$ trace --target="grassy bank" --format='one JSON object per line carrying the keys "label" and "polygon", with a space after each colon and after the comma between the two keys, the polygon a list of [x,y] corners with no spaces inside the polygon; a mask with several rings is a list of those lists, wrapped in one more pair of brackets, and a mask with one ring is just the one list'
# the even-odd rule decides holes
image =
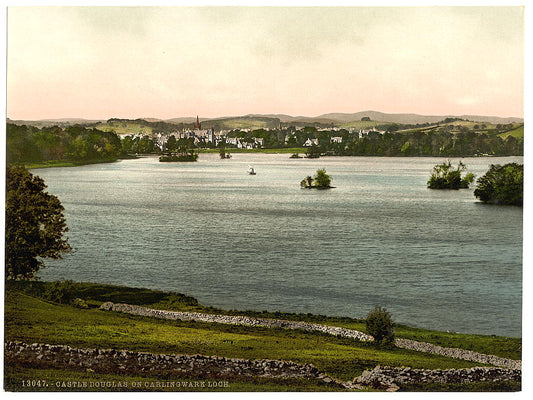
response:
{"label": "grassy bank", "polygon": [[108,163],[112,163],[124,159],[134,159],[139,158],[135,155],[123,155],[116,158],[109,158],[89,160],[52,160],[40,162],[30,163],[24,163],[24,167],[28,169],[50,168],[55,167],[73,167],[86,165]]}
{"label": "grassy bank", "polygon": [[93,164],[108,163],[116,162],[119,159],[115,158],[110,159],[89,160],[81,161],[75,161],[57,160],[45,161],[37,163],[24,163],[25,168],[30,169],[50,168],[55,167],[73,167]]}
{"label": "grassy bank", "polygon": [[[306,153],[307,149],[303,147],[298,147],[296,148],[256,148],[252,149],[226,148],[226,153],[232,154],[233,153],[258,153],[275,154],[279,153],[280,154],[289,154],[298,153],[303,155]],[[219,153],[220,149],[201,149],[199,153]]]}
{"label": "grassy bank", "polygon": [[[234,315],[247,315],[252,317],[281,319],[310,322],[343,327],[360,331],[366,332],[365,319],[308,314],[301,314],[281,312],[226,310],[201,305],[195,298],[187,295],[141,288],[133,288],[112,285],[72,282],[72,296],[86,300],[91,307],[98,308],[103,302],[110,301],[116,303],[134,304],[156,309],[180,311],[188,311]],[[521,359],[521,338],[513,338],[491,335],[480,335],[438,331],[412,327],[401,324],[395,324],[395,333],[396,337],[426,342],[447,347],[455,347],[487,354],[491,354],[506,358]],[[36,282],[8,282],[6,288],[8,292],[19,292],[38,298],[42,297],[53,283],[38,281]]]}
{"label": "grassy bank", "polygon": [[[99,310],[99,305],[105,301],[121,302],[142,305],[154,308],[208,312],[224,312],[218,309],[202,307],[193,297],[144,289],[81,283],[73,284],[73,295],[86,301],[90,308],[82,309],[67,305],[53,303],[43,297],[51,283],[34,282],[26,283],[7,284],[5,300],[5,339],[34,343],[62,344],[83,348],[109,348],[171,354],[200,354],[249,359],[279,359],[312,364],[332,377],[343,380],[350,380],[377,365],[403,366],[432,369],[449,368],[463,368],[480,365],[472,362],[396,348],[381,348],[369,343],[313,332],[185,321],[162,320]],[[492,346],[490,353],[510,357],[519,355],[520,339],[495,338],[476,335],[451,335],[443,332],[419,330],[406,327],[397,327],[397,337],[423,336],[461,348],[477,347],[486,349]],[[249,313],[255,316],[277,317],[348,326],[364,331],[364,324],[361,320],[299,314],[272,313]],[[236,378],[231,381],[231,390],[288,390],[292,384],[275,380],[252,381]],[[14,365],[8,365],[6,369],[6,379],[16,382],[18,378],[30,376],[37,372]],[[302,381],[296,390],[323,390],[317,383]],[[65,376],[65,370],[56,373],[52,370],[47,372],[52,380]],[[94,372],[91,379],[101,379]]]}
{"label": "grassy bank", "polygon": [[[86,165],[115,162],[121,159],[134,159],[139,157],[132,155],[127,155],[118,158],[91,160],[78,161],[64,160],[52,160],[40,162],[32,162],[24,163],[24,167],[28,169],[35,169],[59,167],[74,167]],[[289,154],[298,153],[302,155],[306,154],[306,148],[291,148],[269,149],[236,149],[227,149],[227,153],[253,153],[276,154]],[[200,149],[199,153],[219,153],[219,149]],[[160,154],[155,154],[148,154],[154,156],[159,156]]]}

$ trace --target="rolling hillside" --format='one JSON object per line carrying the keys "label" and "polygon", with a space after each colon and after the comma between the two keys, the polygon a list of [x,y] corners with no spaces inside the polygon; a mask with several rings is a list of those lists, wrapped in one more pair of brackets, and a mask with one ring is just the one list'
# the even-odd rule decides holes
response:
{"label": "rolling hillside", "polygon": [[444,120],[446,118],[459,118],[471,121],[480,122],[488,122],[498,124],[498,123],[503,124],[517,122],[523,122],[523,119],[519,118],[506,118],[491,116],[467,115],[448,115],[432,116],[413,114],[390,114],[374,111],[361,111],[363,112],[351,113],[333,113],[320,115],[318,118],[325,118],[341,122],[359,121],[364,117],[370,117],[371,120],[376,121],[384,121],[404,124],[433,123]]}
{"label": "rolling hillside", "polygon": [[[299,127],[307,126],[328,127],[335,126],[345,128],[367,128],[381,123],[414,124],[435,123],[448,118],[459,118],[477,123],[496,124],[523,123],[523,118],[470,115],[455,116],[451,115],[441,115],[391,114],[368,110],[354,113],[330,113],[314,117],[298,116],[292,116],[284,114],[250,114],[243,116],[229,116],[213,118],[199,118],[203,128],[227,129],[247,129],[276,128],[281,125],[286,126],[293,125]],[[158,123],[192,128],[197,117],[180,117],[163,120],[155,118],[146,117],[141,119],[132,120],[126,119],[122,120],[113,118],[106,121],[102,120],[66,119],[30,121],[7,119],[7,122],[19,125],[25,124],[39,127],[56,125],[63,126],[78,124],[86,126],[95,126],[99,129],[106,130],[115,130],[117,134],[132,133],[151,133],[152,125]],[[372,121],[360,121],[366,116]]]}
{"label": "rolling hillside", "polygon": [[518,139],[523,138],[524,136],[524,126],[523,124],[520,126],[507,132],[505,132],[499,135],[502,139],[506,139],[508,136],[512,136]]}

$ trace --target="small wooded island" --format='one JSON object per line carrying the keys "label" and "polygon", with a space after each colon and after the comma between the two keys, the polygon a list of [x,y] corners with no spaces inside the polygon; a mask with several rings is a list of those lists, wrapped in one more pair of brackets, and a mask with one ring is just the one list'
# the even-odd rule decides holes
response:
{"label": "small wooded island", "polygon": [[474,196],[486,204],[508,205],[523,206],[523,164],[513,163],[508,163],[503,165],[491,164],[488,171],[477,181],[477,187],[474,191]]}
{"label": "small wooded island", "polygon": [[160,162],[192,162],[197,161],[198,157],[198,153],[197,153],[193,150],[189,150],[189,151],[177,153],[170,153],[160,156],[159,159]]}
{"label": "small wooded island", "polygon": [[[490,204],[523,206],[523,164],[513,163],[509,163],[504,165],[497,165],[491,164],[488,171],[481,177],[477,181],[477,186],[474,191],[473,195],[484,203]],[[465,189],[469,188],[475,177],[473,173],[467,173],[463,178],[462,173],[466,170],[466,166],[460,161],[456,169],[453,168],[451,162],[449,161],[434,166],[432,175],[427,183],[429,189]]]}
{"label": "small wooded island", "polygon": [[434,166],[432,175],[427,183],[429,189],[454,189],[469,188],[470,184],[474,181],[475,175],[471,173],[467,173],[463,178],[462,174],[466,169],[466,165],[460,161],[456,169],[453,169],[450,160]]}
{"label": "small wooded island", "polygon": [[330,185],[331,183],[331,177],[327,174],[325,169],[319,169],[314,177],[308,176],[300,182],[301,188],[312,189],[327,189],[334,188]]}

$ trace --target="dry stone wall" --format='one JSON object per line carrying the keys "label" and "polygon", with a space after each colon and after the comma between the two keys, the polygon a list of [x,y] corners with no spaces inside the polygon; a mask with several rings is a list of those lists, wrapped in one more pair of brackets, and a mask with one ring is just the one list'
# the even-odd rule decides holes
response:
{"label": "dry stone wall", "polygon": [[403,368],[398,368],[377,366],[374,370],[364,371],[362,375],[354,379],[354,384],[372,387],[378,389],[390,391],[395,391],[412,383],[423,384],[437,383],[460,384],[482,382],[510,380],[517,381],[521,381],[521,371],[516,369],[488,367],[477,367],[465,369],[432,370]]}
{"label": "dry stone wall", "polygon": [[449,357],[467,360],[487,364],[513,369],[521,369],[522,365],[521,361],[503,358],[492,355],[483,354],[471,351],[455,348],[449,348],[421,342],[405,339],[396,339],[395,342],[396,346],[412,350],[442,355]]}
{"label": "dry stone wall", "polygon": [[6,342],[4,346],[4,357],[6,362],[15,362],[42,368],[61,368],[91,370],[97,372],[121,372],[133,374],[157,372],[178,376],[213,378],[244,376],[279,378],[302,378],[318,380],[347,389],[359,389],[370,387],[381,390],[395,391],[404,386],[415,383],[419,384],[438,383],[465,383],[510,380],[521,381],[521,371],[517,369],[486,367],[480,367],[465,369],[436,370],[384,367],[378,366],[372,370],[366,371],[351,382],[340,382],[328,376],[310,364],[300,364],[288,361],[260,359],[252,360],[200,355],[170,355],[110,349],[80,349],[62,345],[32,344],[17,342]]}
{"label": "dry stone wall", "polygon": [[108,349],[81,349],[60,345],[36,344],[29,344],[18,342],[6,342],[4,348],[4,358],[9,361],[29,364],[41,367],[68,368],[77,369],[90,369],[97,372],[119,372],[133,373],[162,371],[177,375],[218,377],[237,376],[296,378],[305,378],[323,380],[328,383],[334,381],[311,364],[300,364],[288,361],[262,359],[252,360],[200,355],[171,355]]}
{"label": "dry stone wall", "polygon": [[[157,318],[168,319],[187,320],[217,323],[292,329],[300,329],[310,331],[318,331],[333,335],[346,337],[364,341],[373,341],[373,337],[364,333],[354,330],[344,328],[296,321],[256,318],[244,316],[234,316],[188,312],[182,312],[150,309],[145,307],[126,304],[118,304],[110,302],[102,304],[101,309]],[[520,360],[513,360],[456,348],[451,348],[405,339],[395,339],[395,346],[411,350],[436,354],[454,358],[461,359],[513,369],[521,369],[522,364]]]}
{"label": "dry stone wall", "polygon": [[337,335],[357,339],[363,341],[369,341],[373,340],[372,336],[363,333],[358,331],[339,327],[330,326],[299,321],[293,321],[272,319],[258,318],[243,316],[235,316],[189,312],[182,312],[150,309],[140,306],[125,304],[119,304],[107,302],[99,307],[103,310],[115,311],[144,316],[166,319],[172,319],[188,321],[195,321],[252,326],[259,326],[273,328],[300,329],[310,331],[318,331],[333,335]]}

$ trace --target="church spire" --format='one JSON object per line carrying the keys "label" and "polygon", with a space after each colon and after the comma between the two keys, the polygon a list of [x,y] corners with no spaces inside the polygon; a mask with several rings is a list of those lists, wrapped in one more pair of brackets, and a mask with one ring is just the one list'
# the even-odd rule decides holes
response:
{"label": "church spire", "polygon": [[197,114],[197,119],[194,126],[196,130],[197,129],[201,129],[201,126],[198,115]]}

